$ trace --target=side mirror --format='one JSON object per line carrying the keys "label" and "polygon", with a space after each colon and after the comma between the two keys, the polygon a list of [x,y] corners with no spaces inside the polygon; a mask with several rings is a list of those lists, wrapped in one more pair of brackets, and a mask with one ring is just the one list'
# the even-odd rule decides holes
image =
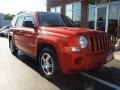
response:
{"label": "side mirror", "polygon": [[35,27],[32,21],[24,21],[23,24],[24,28],[25,27],[35,28]]}

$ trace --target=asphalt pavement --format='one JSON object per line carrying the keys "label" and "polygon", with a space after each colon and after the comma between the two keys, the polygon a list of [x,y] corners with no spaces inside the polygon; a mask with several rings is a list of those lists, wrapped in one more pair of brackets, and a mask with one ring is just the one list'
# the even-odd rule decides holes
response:
{"label": "asphalt pavement", "polygon": [[24,54],[20,52],[17,56],[12,55],[8,47],[8,39],[0,37],[0,90],[120,90],[120,52],[115,52],[115,59],[107,64],[98,69],[86,72],[81,72],[77,74],[63,76],[58,80],[54,80],[50,81],[42,77],[39,72],[37,67],[35,66],[34,59],[31,58]]}

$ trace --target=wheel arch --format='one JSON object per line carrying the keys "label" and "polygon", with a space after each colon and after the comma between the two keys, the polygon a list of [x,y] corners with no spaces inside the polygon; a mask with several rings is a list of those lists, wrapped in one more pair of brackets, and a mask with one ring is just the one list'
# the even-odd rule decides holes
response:
{"label": "wheel arch", "polygon": [[8,37],[9,42],[12,37],[10,34]]}
{"label": "wheel arch", "polygon": [[55,53],[58,58],[58,64],[59,62],[59,56],[58,55],[59,53],[56,48],[58,47],[54,45],[46,42],[41,42],[37,44],[36,57],[37,55],[36,59],[38,63],[39,57],[39,55],[42,49],[47,47],[52,49]]}
{"label": "wheel arch", "polygon": [[39,44],[38,42],[37,49],[37,60],[39,55],[39,54],[42,49],[47,47],[53,49],[51,50],[55,51],[56,55],[57,53],[56,46],[53,45],[49,43],[44,42],[40,42]]}

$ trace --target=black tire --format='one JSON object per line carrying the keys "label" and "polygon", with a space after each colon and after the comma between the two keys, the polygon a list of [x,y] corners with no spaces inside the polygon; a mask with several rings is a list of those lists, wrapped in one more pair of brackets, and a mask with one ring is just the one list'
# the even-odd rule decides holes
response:
{"label": "black tire", "polygon": [[13,40],[11,38],[9,41],[9,47],[12,54],[15,55],[18,53],[18,50],[17,50],[15,45],[14,44]]}
{"label": "black tire", "polygon": [[[58,59],[56,53],[52,48],[48,47],[47,48],[43,48],[40,53],[39,56],[39,68],[40,72],[43,76],[44,77],[50,80],[59,79],[61,76],[62,75],[58,61]],[[47,63],[46,66],[45,63],[46,63],[48,62],[47,61],[44,60],[43,59],[43,57],[46,58],[46,60],[47,60],[47,55],[49,56],[49,61],[48,61],[49,64],[51,67],[48,66],[49,67],[45,67],[47,66]],[[50,69],[48,70],[52,73],[49,74],[47,74],[46,75],[47,69],[45,71],[45,68],[48,68]],[[52,68],[52,66],[52,62],[54,64]],[[46,62],[44,62],[42,61],[44,61]],[[44,65],[42,64],[44,63]],[[46,57],[45,56],[46,54]],[[44,69],[43,67],[44,66]],[[53,68],[55,69],[52,69]]]}

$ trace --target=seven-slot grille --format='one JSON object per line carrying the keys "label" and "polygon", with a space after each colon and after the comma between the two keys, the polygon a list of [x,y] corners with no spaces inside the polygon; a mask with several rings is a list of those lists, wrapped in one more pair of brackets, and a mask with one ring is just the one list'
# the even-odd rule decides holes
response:
{"label": "seven-slot grille", "polygon": [[108,50],[110,47],[110,40],[109,36],[105,35],[96,35],[94,36],[90,36],[89,39],[90,37],[90,42],[91,50],[94,52],[99,52]]}

